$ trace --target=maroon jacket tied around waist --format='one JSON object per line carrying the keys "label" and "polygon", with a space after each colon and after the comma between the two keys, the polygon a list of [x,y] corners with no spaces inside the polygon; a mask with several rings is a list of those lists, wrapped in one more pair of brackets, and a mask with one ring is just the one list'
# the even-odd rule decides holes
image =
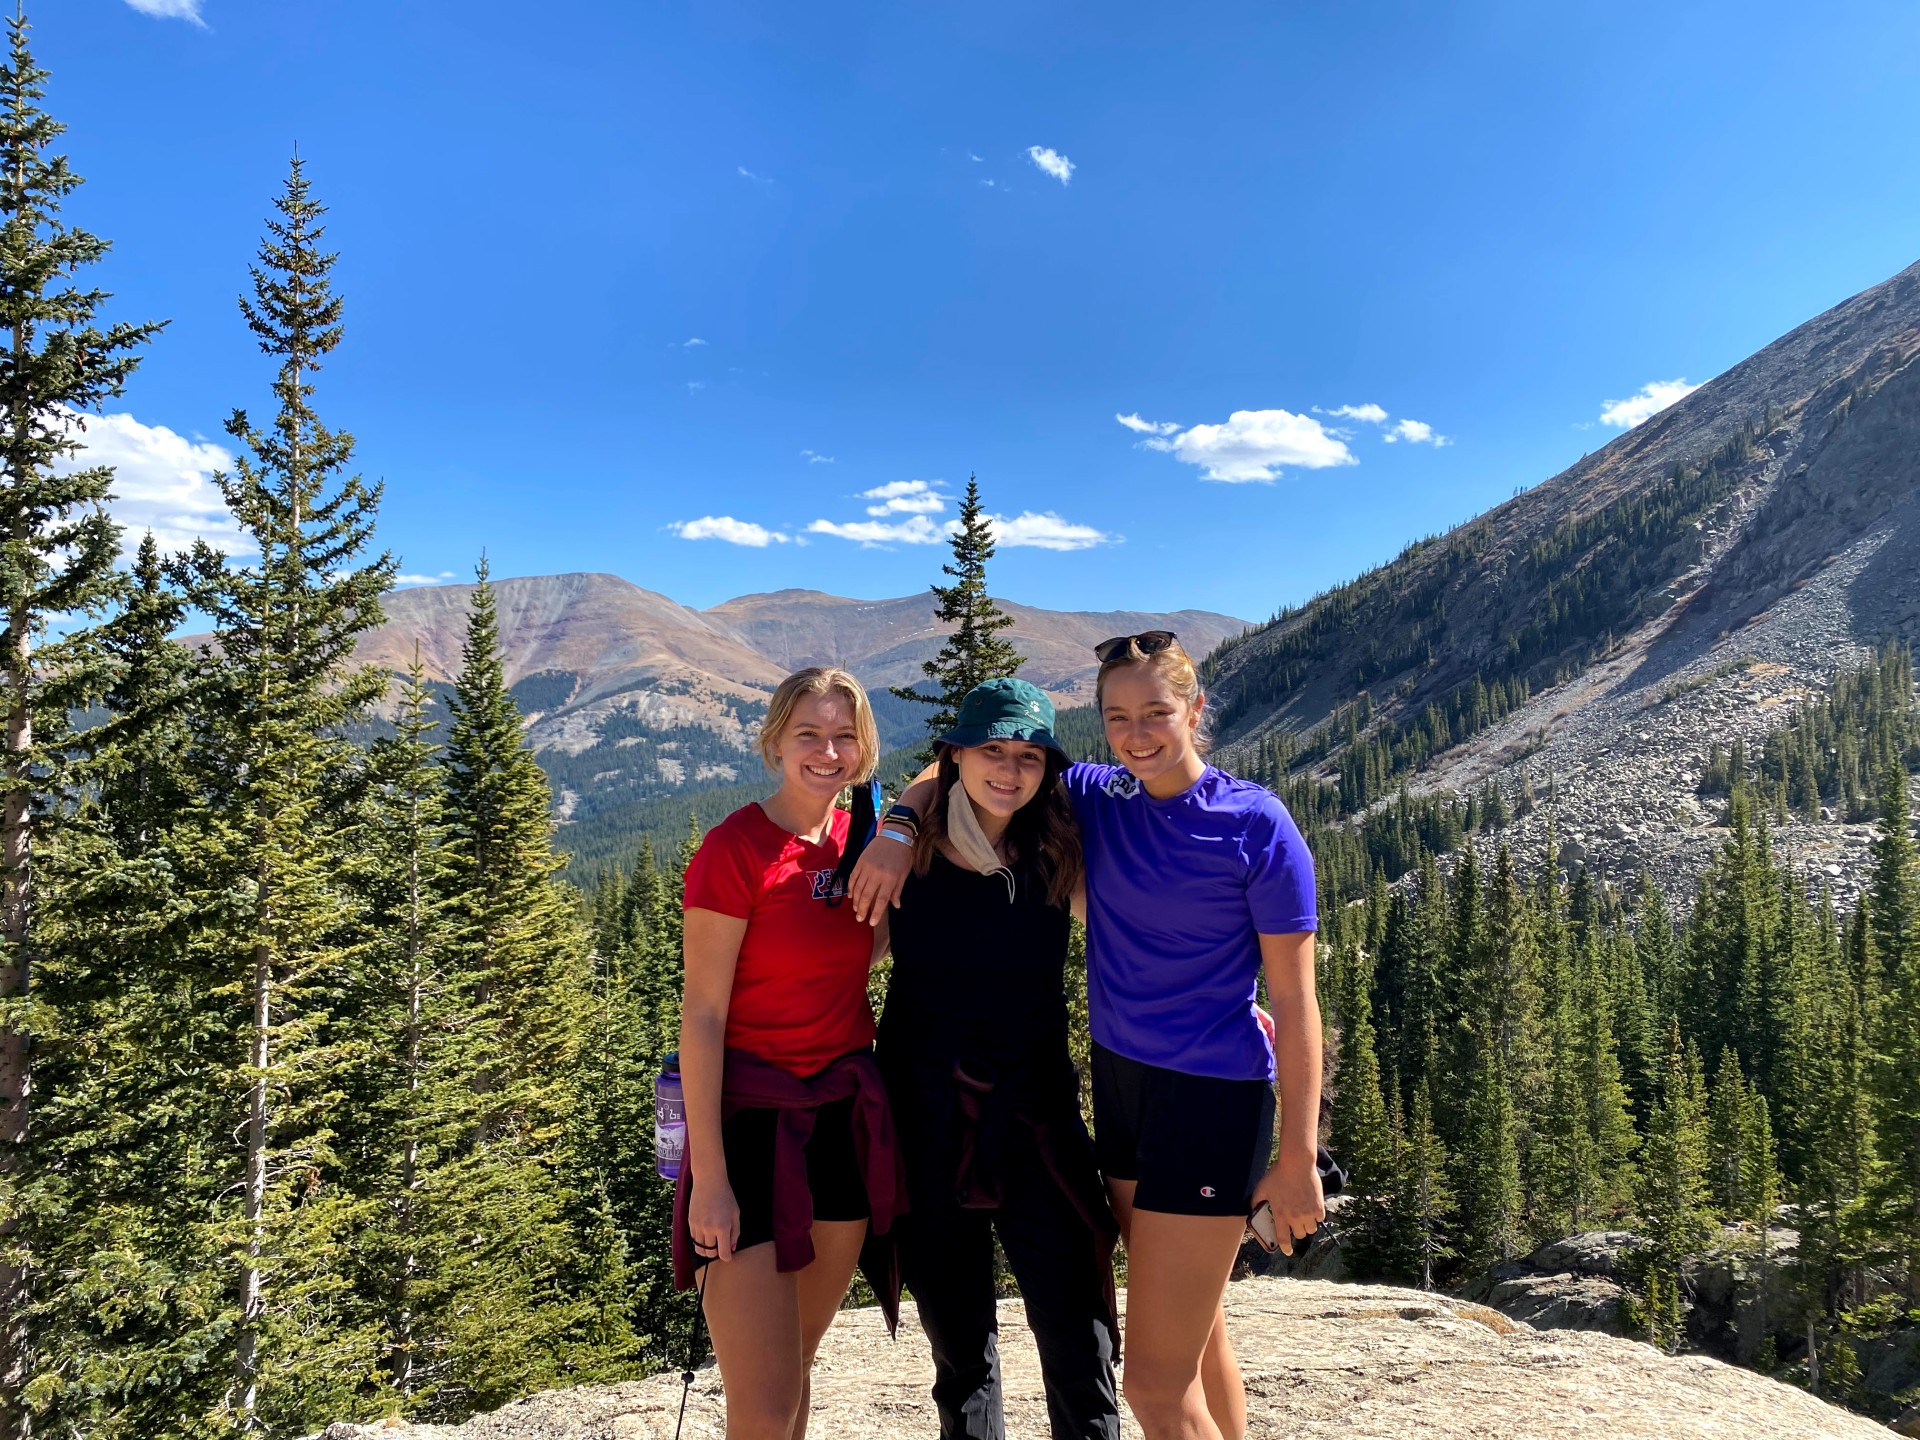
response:
{"label": "maroon jacket tied around waist", "polygon": [[[897,1323],[900,1286],[897,1258],[890,1235],[893,1219],[907,1211],[904,1159],[899,1152],[882,1077],[869,1051],[845,1055],[811,1078],[797,1077],[746,1052],[730,1048],[725,1051],[722,1090],[722,1120],[745,1108],[776,1110],[773,1173],[773,1221],[776,1270],[785,1274],[803,1269],[815,1258],[811,1236],[813,1201],[808,1181],[805,1151],[819,1108],[852,1096],[852,1125],[856,1156],[870,1208],[869,1232],[859,1263],[885,1313],[890,1331]],[[676,1287],[685,1290],[694,1285],[694,1256],[686,1219],[694,1170],[690,1151],[676,1186],[673,1216],[672,1255]]]}

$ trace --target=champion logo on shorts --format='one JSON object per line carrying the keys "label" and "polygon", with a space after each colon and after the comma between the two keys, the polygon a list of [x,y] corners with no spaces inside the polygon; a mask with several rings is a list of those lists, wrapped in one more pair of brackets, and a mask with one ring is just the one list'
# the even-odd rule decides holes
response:
{"label": "champion logo on shorts", "polygon": [[1200,1187],[1199,1193],[1202,1197],[1210,1199],[1215,1197],[1217,1192],[1213,1187],[1204,1185]]}

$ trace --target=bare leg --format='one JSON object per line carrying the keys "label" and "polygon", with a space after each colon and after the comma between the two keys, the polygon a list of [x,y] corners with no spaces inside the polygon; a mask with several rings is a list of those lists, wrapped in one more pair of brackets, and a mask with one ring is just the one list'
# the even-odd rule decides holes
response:
{"label": "bare leg", "polygon": [[867,1221],[816,1221],[811,1231],[816,1260],[798,1275],[798,1305],[801,1349],[804,1357],[800,1403],[791,1433],[791,1440],[805,1440],[810,1410],[810,1373],[817,1350],[846,1293],[867,1233]]}
{"label": "bare leg", "polygon": [[808,1375],[812,1358],[846,1290],[864,1237],[866,1222],[817,1222],[812,1230],[816,1259],[802,1271],[782,1275],[776,1269],[773,1243],[759,1244],[708,1266],[704,1312],[723,1379],[729,1440],[804,1440],[810,1394]]}
{"label": "bare leg", "polygon": [[[1247,1410],[1245,1388],[1227,1332],[1223,1304],[1216,1307],[1215,1320],[1201,1364],[1201,1377],[1208,1410],[1224,1440],[1245,1440]],[[1130,1231],[1136,1181],[1110,1180],[1108,1184],[1109,1197],[1125,1239]]]}
{"label": "bare leg", "polygon": [[[1244,1392],[1226,1336],[1221,1302],[1243,1227],[1238,1217],[1194,1217],[1133,1209],[1133,1182],[1109,1181],[1109,1193],[1128,1244],[1129,1296],[1123,1390],[1148,1440],[1240,1440],[1245,1426]],[[1217,1402],[1225,1415],[1212,1413]]]}
{"label": "bare leg", "polygon": [[805,1394],[805,1368],[802,1356],[797,1275],[777,1273],[773,1243],[766,1242],[735,1253],[731,1259],[711,1262],[707,1267],[704,1309],[724,1387],[728,1440],[789,1440]]}

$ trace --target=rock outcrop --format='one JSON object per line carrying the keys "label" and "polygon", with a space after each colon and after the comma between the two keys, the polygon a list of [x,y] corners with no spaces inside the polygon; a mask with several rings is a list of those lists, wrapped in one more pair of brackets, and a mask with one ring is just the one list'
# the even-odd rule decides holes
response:
{"label": "rock outcrop", "polygon": [[[1228,1296],[1229,1323],[1250,1396],[1249,1436],[1339,1440],[1491,1440],[1554,1437],[1558,1440],[1681,1440],[1885,1440],[1887,1429],[1776,1382],[1701,1356],[1669,1357],[1637,1342],[1591,1332],[1539,1331],[1472,1302],[1397,1288],[1258,1278],[1234,1284]],[[937,1430],[928,1394],[930,1364],[909,1307],[898,1342],[889,1343],[877,1310],[848,1311],[829,1334],[814,1373],[812,1438],[932,1435]],[[324,1440],[664,1440],[673,1435],[682,1392],[678,1375],[536,1395],[458,1427],[338,1424],[323,1432]],[[1000,1318],[1011,1436],[1044,1437],[1047,1427],[1033,1345],[1017,1302],[1003,1302]],[[718,1375],[710,1367],[698,1373],[682,1433],[690,1440],[713,1440],[723,1434]]]}

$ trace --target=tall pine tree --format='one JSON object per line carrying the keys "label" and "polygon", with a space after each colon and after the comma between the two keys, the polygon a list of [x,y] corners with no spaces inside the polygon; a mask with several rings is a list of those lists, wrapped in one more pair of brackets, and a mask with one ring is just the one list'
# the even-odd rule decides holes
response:
{"label": "tall pine tree", "polygon": [[[1002,634],[1014,621],[999,610],[987,591],[986,564],[995,552],[992,523],[981,504],[977,479],[971,475],[959,509],[959,527],[950,539],[953,561],[941,568],[954,583],[930,587],[939,601],[935,619],[949,628],[948,640],[936,656],[921,667],[936,691],[930,695],[910,687],[890,687],[894,697],[936,707],[927,723],[930,737],[945,733],[955,724],[960,703],[968,691],[985,680],[1014,674],[1025,659]],[[919,758],[931,761],[931,742]]]}
{"label": "tall pine tree", "polygon": [[[47,74],[35,62],[23,13],[9,19],[9,57],[0,70],[0,480],[0,700],[6,714],[0,792],[0,1435],[25,1435],[31,1427],[21,1403],[29,1361],[27,1314],[31,1266],[19,1220],[18,1188],[28,1165],[31,1040],[26,1008],[36,943],[35,840],[70,783],[66,716],[96,700],[103,686],[96,619],[118,594],[119,529],[105,510],[112,479],[110,467],[61,464],[76,452],[88,412],[119,392],[158,325],[97,324],[107,294],[79,282],[80,273],[106,255],[107,242],[61,219],[62,207],[82,181],[52,147],[66,128],[41,108]],[[56,618],[66,633],[49,635]]]}
{"label": "tall pine tree", "polygon": [[365,1204],[340,1177],[334,1147],[338,1107],[353,1055],[335,1007],[352,969],[349,807],[362,776],[359,753],[340,735],[385,689],[381,676],[350,666],[355,643],[383,619],[379,601],[395,573],[390,555],[365,560],[381,490],[348,473],[353,439],[324,425],[312,404],[316,373],[341,340],[341,305],[329,279],[336,257],[322,249],[324,208],[314,199],[301,160],[293,160],[241,311],[264,352],[278,358],[274,416],[262,426],[237,409],[226,425],[243,454],[216,482],[256,560],[239,565],[202,540],[176,568],[192,603],[214,619],[214,643],[204,663],[206,747],[226,785],[208,807],[223,899],[209,899],[203,948],[243,1018],[230,1074],[240,1143],[230,1187],[212,1219],[223,1235],[232,1287],[230,1378],[218,1406],[241,1429],[287,1430],[330,1405],[347,1414],[374,1332],[342,1323],[345,1239],[366,1221]]}

